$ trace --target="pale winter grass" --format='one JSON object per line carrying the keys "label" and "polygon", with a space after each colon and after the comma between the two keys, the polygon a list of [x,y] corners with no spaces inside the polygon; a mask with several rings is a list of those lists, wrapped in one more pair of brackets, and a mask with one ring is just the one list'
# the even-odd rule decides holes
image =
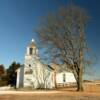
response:
{"label": "pale winter grass", "polygon": [[92,83],[85,83],[84,86],[85,91],[83,92],[77,92],[76,93],[75,88],[61,88],[57,90],[45,91],[32,91],[34,92],[30,91],[32,92],[26,91],[28,92],[18,91],[11,91],[7,93],[7,90],[6,93],[3,93],[5,91],[1,91],[2,93],[0,93],[0,100],[100,100],[100,84]]}

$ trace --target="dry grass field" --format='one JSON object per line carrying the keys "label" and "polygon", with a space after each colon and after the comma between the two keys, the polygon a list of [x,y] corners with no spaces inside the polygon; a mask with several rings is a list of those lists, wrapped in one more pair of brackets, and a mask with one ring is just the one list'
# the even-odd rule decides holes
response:
{"label": "dry grass field", "polygon": [[96,83],[91,83],[87,82],[89,83],[84,83],[84,87],[85,91],[83,92],[78,92],[74,89],[76,88],[59,88],[58,90],[44,91],[32,91],[28,92],[30,91],[27,92],[25,91],[26,92],[20,91],[21,92],[17,91],[13,91],[7,92],[6,90],[6,93],[3,93],[5,91],[1,91],[2,93],[0,93],[0,100],[100,100],[100,84]]}

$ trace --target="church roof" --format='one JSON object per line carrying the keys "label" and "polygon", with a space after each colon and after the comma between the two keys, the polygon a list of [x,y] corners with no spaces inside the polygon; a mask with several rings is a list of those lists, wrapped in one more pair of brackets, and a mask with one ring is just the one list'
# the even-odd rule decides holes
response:
{"label": "church roof", "polygon": [[29,47],[33,47],[36,46],[35,41],[36,40],[32,39],[29,45]]}
{"label": "church roof", "polygon": [[49,68],[52,70],[54,70],[54,68],[52,68],[49,64],[48,67]]}

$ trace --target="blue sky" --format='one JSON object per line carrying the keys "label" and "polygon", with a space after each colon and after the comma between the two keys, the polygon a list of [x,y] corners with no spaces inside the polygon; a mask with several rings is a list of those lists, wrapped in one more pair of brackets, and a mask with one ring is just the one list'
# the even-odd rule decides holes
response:
{"label": "blue sky", "polygon": [[[13,61],[21,62],[19,63],[24,63],[24,57],[28,43],[30,42],[32,38],[39,39],[34,31],[34,30],[37,26],[41,17],[47,15],[48,13],[49,12],[56,11],[61,7],[66,5],[71,1],[69,0],[0,0],[0,64],[4,64],[7,68]],[[89,46],[93,52],[94,53],[96,54],[98,59],[95,65],[94,64],[95,77],[99,78],[100,76],[99,71],[100,73],[100,61],[99,63],[100,57],[100,45],[99,47],[100,39],[100,10],[99,12],[100,6],[100,0],[73,0],[75,3],[76,4],[86,9],[91,17],[88,25],[86,33],[88,41]]]}

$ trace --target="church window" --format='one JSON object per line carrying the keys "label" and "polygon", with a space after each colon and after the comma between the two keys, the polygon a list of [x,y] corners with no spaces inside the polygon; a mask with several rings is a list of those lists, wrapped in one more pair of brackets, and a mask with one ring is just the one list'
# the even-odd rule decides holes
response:
{"label": "church window", "polygon": [[30,67],[31,67],[30,63],[29,66]]}
{"label": "church window", "polygon": [[30,48],[29,52],[30,50],[29,54],[30,53],[31,56],[33,52],[33,48]]}
{"label": "church window", "polygon": [[34,72],[31,70],[27,70],[29,71],[25,71],[25,74],[32,74]]}
{"label": "church window", "polygon": [[66,82],[66,74],[64,72],[63,77],[63,82]]}

